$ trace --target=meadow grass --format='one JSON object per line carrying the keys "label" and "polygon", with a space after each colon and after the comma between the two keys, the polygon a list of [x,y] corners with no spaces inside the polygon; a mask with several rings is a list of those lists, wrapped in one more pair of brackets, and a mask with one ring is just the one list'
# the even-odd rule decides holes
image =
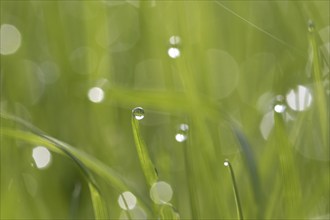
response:
{"label": "meadow grass", "polygon": [[[1,0],[1,67],[1,152],[1,219],[330,219],[329,85],[330,53],[329,1],[152,1],[20,1]],[[51,160],[47,167],[39,167],[34,151],[38,145],[50,150]]]}

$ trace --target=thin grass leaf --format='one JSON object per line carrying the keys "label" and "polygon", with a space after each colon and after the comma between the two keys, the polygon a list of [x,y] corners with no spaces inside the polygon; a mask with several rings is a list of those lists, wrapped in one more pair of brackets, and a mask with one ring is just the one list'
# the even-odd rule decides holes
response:
{"label": "thin grass leaf", "polygon": [[34,134],[23,131],[9,129],[1,127],[1,135],[11,137],[29,142],[35,144],[41,144],[48,148],[52,151],[66,156],[73,160],[78,166],[84,175],[88,184],[90,191],[90,193],[94,210],[95,219],[105,219],[109,218],[105,202],[103,200],[96,182],[90,170],[86,167],[84,163],[76,157],[73,153],[66,149],[52,143],[45,139]]}
{"label": "thin grass leaf", "polygon": [[276,144],[278,151],[279,163],[280,161],[281,175],[283,180],[284,196],[285,205],[286,217],[297,217],[297,213],[295,211],[299,206],[300,196],[301,192],[299,191],[301,188],[299,184],[299,179],[294,160],[293,153],[293,149],[288,139],[288,134],[286,133],[283,119],[282,114],[275,112],[274,115],[275,126],[274,129]]}
{"label": "thin grass leaf", "polygon": [[[148,186],[151,187],[153,183],[155,183],[158,179],[158,175],[157,175],[155,167],[152,162],[149,155],[148,150],[140,132],[139,122],[135,117],[134,113],[137,109],[136,107],[132,112],[132,119],[131,119],[133,134],[135,142],[136,149],[137,151],[141,166],[147,182]],[[142,111],[144,110],[141,107]]]}
{"label": "thin grass leaf", "polygon": [[[126,191],[130,188],[126,184],[122,179],[121,175],[116,172],[99,161],[91,156],[71,146],[44,133],[44,132],[25,121],[15,116],[0,112],[1,119],[9,120],[13,121],[22,125],[33,132],[33,133],[1,127],[1,135],[19,139],[35,144],[40,144],[48,148],[52,151],[68,157],[72,159],[82,170],[84,174],[88,176],[92,182],[89,182],[89,186],[91,193],[92,199],[97,203],[93,206],[94,208],[96,218],[104,218],[106,214],[106,208],[101,204],[105,204],[103,200],[99,194],[99,190],[89,170],[90,170],[106,180],[109,184],[119,191]],[[139,204],[149,212],[149,209],[142,200]],[[133,192],[135,190],[129,189]]]}
{"label": "thin grass leaf", "polygon": [[95,217],[95,219],[109,219],[109,217],[106,204],[104,198],[100,193],[99,189],[92,182],[88,182],[88,184],[90,191],[92,201]]}
{"label": "thin grass leaf", "polygon": [[[262,199],[263,201],[263,196],[261,184],[258,171],[256,162],[250,144],[244,134],[236,127],[232,126],[232,131],[234,132],[243,152],[243,156],[247,169],[249,173],[249,177],[253,189],[253,193],[255,200],[259,207],[263,207]],[[263,208],[261,208],[259,213],[260,217],[262,216]]]}
{"label": "thin grass leaf", "polygon": [[313,74],[312,74],[315,84],[315,90],[316,90],[314,98],[315,98],[316,103],[318,111],[319,121],[321,128],[323,145],[328,146],[329,127],[329,123],[327,119],[329,114],[328,113],[325,91],[322,81],[321,67],[320,64],[321,62],[319,54],[319,50],[318,45],[315,38],[315,27],[313,21],[309,21],[308,27],[309,33],[309,41],[312,51],[313,70]]}
{"label": "thin grass leaf", "polygon": [[191,213],[193,218],[200,219],[200,213],[198,203],[198,196],[196,191],[197,189],[194,179],[195,169],[191,153],[188,149],[188,145],[187,142],[182,143],[184,144],[183,149],[184,147],[184,158],[186,174],[187,178],[193,179],[187,183],[188,185],[189,194],[190,200],[189,198]]}
{"label": "thin grass leaf", "polygon": [[227,159],[224,163],[224,164],[228,169],[229,173],[231,177],[232,182],[232,186],[235,199],[236,204],[236,208],[238,217],[239,220],[244,220],[243,213],[240,200],[237,186],[235,177],[233,168],[232,168],[231,164]]}
{"label": "thin grass leaf", "polygon": [[174,220],[178,220],[180,219],[180,215],[178,213],[171,204],[167,203],[162,205],[161,204],[160,211],[160,219],[163,220],[167,220],[169,219]]}
{"label": "thin grass leaf", "polygon": [[49,148],[53,151],[61,154],[67,156],[74,155],[74,160],[79,161],[85,165],[89,169],[96,173],[100,176],[105,178],[113,187],[120,191],[125,191],[129,188],[122,179],[121,175],[117,173],[113,170],[102,163],[95,158],[78,149],[73,147],[68,144],[61,141],[46,134],[44,132],[25,121],[15,116],[7,114],[0,112],[1,119],[10,120],[16,122],[30,130],[32,132],[27,132],[18,130],[14,130],[3,127],[1,127],[1,135],[5,135],[25,140],[33,143],[37,143],[42,144]]}

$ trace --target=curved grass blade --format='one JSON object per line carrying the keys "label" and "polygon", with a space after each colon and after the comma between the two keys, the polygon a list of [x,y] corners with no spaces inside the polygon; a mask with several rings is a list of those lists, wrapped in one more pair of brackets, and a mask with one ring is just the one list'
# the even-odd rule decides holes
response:
{"label": "curved grass blade", "polygon": [[107,209],[106,204],[103,197],[102,197],[98,188],[93,183],[89,182],[88,183],[88,184],[90,191],[93,207],[94,209],[95,219],[109,219],[109,217]]}
{"label": "curved grass blade", "polygon": [[[252,151],[251,147],[247,139],[243,133],[237,128],[234,126],[232,126],[232,130],[237,138],[243,152],[244,159],[248,169],[249,175],[253,189],[254,196],[258,206],[262,207],[263,206],[262,202],[263,198],[260,181],[259,175],[253,152]],[[262,215],[263,210],[261,207],[260,211],[260,215]]]}
{"label": "curved grass blade", "polygon": [[[134,108],[132,112],[132,117],[131,121],[132,123],[132,127],[135,143],[141,166],[146,179],[149,187],[158,180],[158,176],[155,168],[151,160],[145,143],[141,135],[140,130],[138,119],[135,118],[134,113],[134,111],[138,108]],[[141,108],[143,112],[143,110],[141,107],[140,110]]]}
{"label": "curved grass blade", "polygon": [[[12,115],[0,112],[0,118],[12,121],[21,125],[28,129],[28,130],[32,132],[29,132],[1,127],[1,131],[0,135],[2,135],[10,137],[15,138],[35,144],[41,144],[49,149],[54,152],[62,155],[67,156],[75,161],[79,166],[84,165],[85,169],[82,171],[85,173],[90,170],[106,180],[110,185],[120,192],[125,191],[130,191],[134,192],[134,190],[127,186],[120,175],[110,168],[95,158],[55,138],[49,136],[39,129],[27,122],[22,119]],[[138,199],[141,206],[150,214],[150,209],[143,201]],[[98,192],[96,184],[90,186],[92,186],[91,192],[94,192],[94,196]],[[95,201],[102,203],[100,199],[96,198],[95,197]],[[105,213],[104,209],[100,209],[99,213]]]}
{"label": "curved grass blade", "polygon": [[0,112],[1,119],[5,119],[13,121],[27,128],[30,132],[9,129],[2,126],[1,129],[2,130],[1,135],[5,135],[31,142],[36,143],[43,144],[51,150],[62,155],[69,156],[67,153],[74,155],[78,160],[88,168],[100,176],[105,178],[109,183],[111,185],[119,191],[125,191],[129,188],[122,179],[121,175],[120,175],[110,168],[95,158],[73,147],[68,144],[61,141],[46,134],[42,131],[29,123],[15,116],[14,116]]}
{"label": "curved grass blade", "polygon": [[2,135],[19,139],[24,140],[28,142],[38,144],[42,144],[49,149],[54,152],[67,156],[75,162],[78,166],[84,175],[88,184],[92,201],[94,211],[95,219],[105,219],[109,218],[107,210],[106,205],[102,196],[101,196],[99,188],[91,172],[76,156],[66,149],[60,147],[34,134],[18,130],[14,130],[1,127],[1,135]]}
{"label": "curved grass blade", "polygon": [[241,205],[239,197],[239,195],[235,178],[234,172],[232,167],[229,161],[227,159],[224,163],[225,166],[227,167],[231,177],[232,181],[232,185],[235,198],[236,206],[237,211],[238,219],[242,220],[244,219]]}

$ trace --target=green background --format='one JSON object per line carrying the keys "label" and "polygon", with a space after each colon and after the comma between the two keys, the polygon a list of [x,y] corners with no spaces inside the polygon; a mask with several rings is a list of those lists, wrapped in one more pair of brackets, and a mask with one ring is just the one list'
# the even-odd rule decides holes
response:
{"label": "green background", "polygon": [[[32,130],[16,122],[19,118],[39,128],[49,135],[69,144],[111,168],[135,195],[150,219],[160,216],[149,196],[149,187],[141,167],[133,136],[131,121],[131,110],[139,105],[145,109],[145,117],[140,122],[141,134],[160,179],[170,184],[173,190],[172,204],[183,219],[238,219],[230,174],[222,162],[228,158],[234,171],[244,217],[250,219],[327,219],[330,213],[329,170],[329,1],[154,1],[150,0],[132,1],[13,1],[1,0],[1,24],[15,25],[22,37],[20,48],[14,54],[1,56],[1,219],[83,219],[94,218],[93,207],[86,178],[72,159],[52,151],[52,162],[48,168],[40,170],[33,165],[32,150],[37,141],[22,140],[17,132]],[[118,219],[122,211],[116,202],[121,191],[105,180],[104,175],[95,175],[92,171],[111,218]],[[304,86],[311,95],[311,104],[302,111],[294,111],[284,97],[299,85]],[[98,86],[106,92],[102,103],[92,103],[87,96],[89,89]],[[181,123],[189,124],[188,139],[180,144],[174,139]],[[180,56],[174,59],[167,53],[170,47],[179,48]],[[272,109],[277,103],[286,106],[285,113],[277,113]],[[180,36],[179,45],[170,45],[170,36]],[[264,119],[271,129],[268,134],[261,125]],[[5,129],[14,129],[13,135],[6,135]],[[9,120],[4,114],[14,116],[14,120]],[[281,95],[285,100],[276,100]]]}

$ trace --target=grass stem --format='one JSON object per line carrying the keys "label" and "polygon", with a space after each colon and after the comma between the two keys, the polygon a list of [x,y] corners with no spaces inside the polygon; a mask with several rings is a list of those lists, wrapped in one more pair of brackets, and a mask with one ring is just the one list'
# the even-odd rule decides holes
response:
{"label": "grass stem", "polygon": [[232,181],[232,186],[235,198],[237,212],[238,218],[239,220],[243,220],[244,219],[242,209],[240,202],[239,195],[235,178],[234,172],[232,167],[229,161],[227,160],[225,160],[224,165],[225,166],[227,167],[231,177]]}

